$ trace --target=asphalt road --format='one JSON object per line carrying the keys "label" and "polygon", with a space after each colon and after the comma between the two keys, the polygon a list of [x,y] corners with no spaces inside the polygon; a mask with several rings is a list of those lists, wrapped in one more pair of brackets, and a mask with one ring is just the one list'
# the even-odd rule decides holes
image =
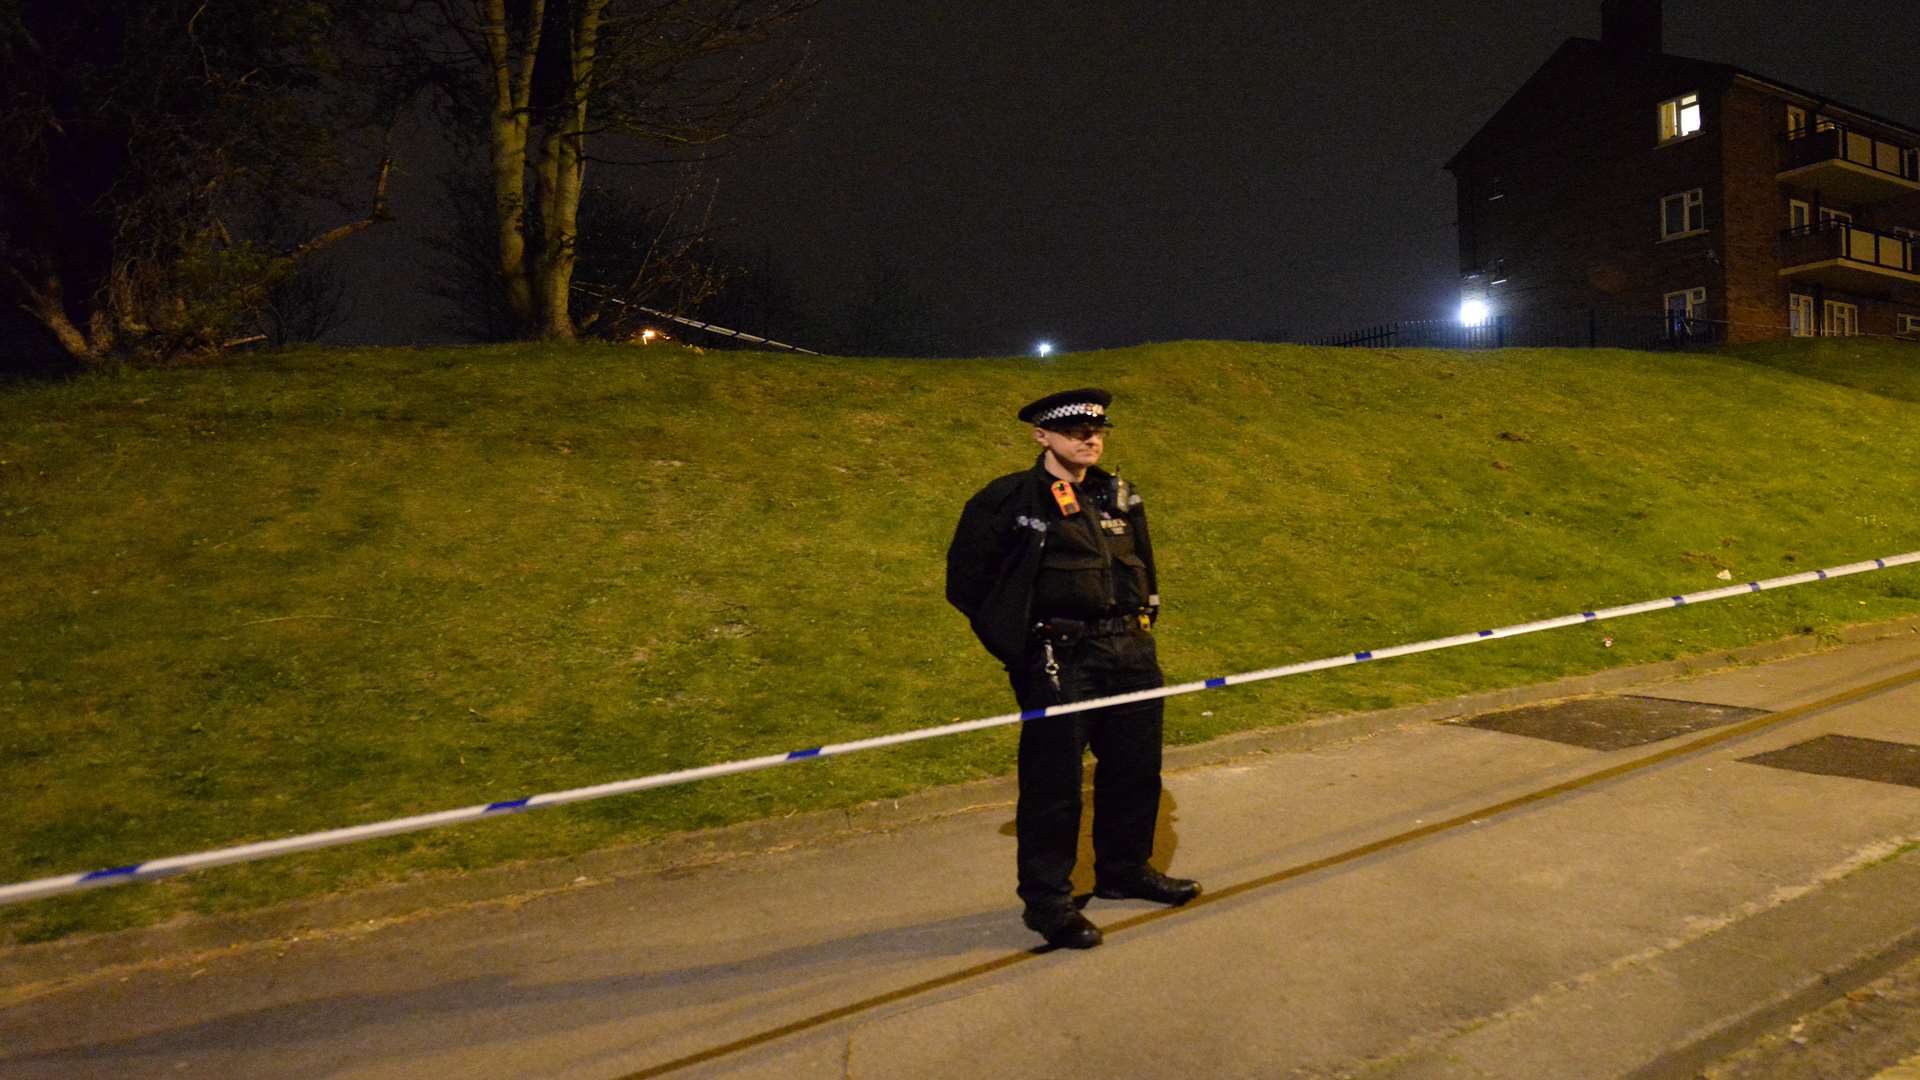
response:
{"label": "asphalt road", "polygon": [[925,819],[698,866],[596,876],[565,887],[80,970],[27,955],[0,966],[0,1077],[1189,1077],[1869,1077],[1920,1051],[1920,787],[1898,781],[1920,742],[1920,636],[1911,634],[1713,675],[1625,688],[1603,704],[1457,722],[1412,721],[1339,729],[1356,736],[1170,772],[1157,861],[1206,883],[1209,895],[1184,910],[1093,900],[1087,912],[1110,936],[1090,953],[1034,952],[1012,896],[1011,806],[1004,793]]}

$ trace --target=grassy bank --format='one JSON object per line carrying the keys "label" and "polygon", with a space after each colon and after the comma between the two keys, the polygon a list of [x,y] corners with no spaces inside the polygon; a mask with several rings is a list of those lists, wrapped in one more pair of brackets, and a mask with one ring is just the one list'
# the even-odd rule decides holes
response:
{"label": "grassy bank", "polygon": [[[961,502],[990,477],[1028,465],[1033,447],[1011,411],[1049,389],[1099,382],[1119,395],[1109,456],[1149,499],[1167,606],[1160,649],[1171,679],[1194,678],[1713,586],[1720,569],[1747,580],[1920,547],[1914,346],[1818,341],[1723,357],[1591,351],[1385,352],[1193,342],[1056,358],[934,362],[722,354],[608,347],[280,352],[186,372],[140,373],[0,393],[0,736],[0,882],[37,877],[912,728],[1009,708],[1003,678],[942,599],[943,551]],[[1011,770],[1013,731],[1004,730],[0,910],[0,933],[21,941],[262,903],[417,873],[571,852],[678,830],[854,802]],[[1920,611],[1920,580],[1906,570],[1173,701],[1169,738],[1188,742],[1335,710],[1373,707],[1681,655]]]}

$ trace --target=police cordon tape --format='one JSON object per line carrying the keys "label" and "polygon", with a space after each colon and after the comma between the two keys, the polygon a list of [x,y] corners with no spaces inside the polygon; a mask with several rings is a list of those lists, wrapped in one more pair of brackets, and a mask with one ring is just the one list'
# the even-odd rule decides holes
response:
{"label": "police cordon tape", "polygon": [[1701,603],[1920,562],[1920,550],[1847,565],[1435,639],[1356,652],[1311,661],[950,724],[556,792],[126,865],[112,868],[0,886],[0,906],[93,888],[158,878],[221,865],[240,863],[521,812],[531,809],[614,796],[781,765],[913,742],[1061,715],[1283,677]]}

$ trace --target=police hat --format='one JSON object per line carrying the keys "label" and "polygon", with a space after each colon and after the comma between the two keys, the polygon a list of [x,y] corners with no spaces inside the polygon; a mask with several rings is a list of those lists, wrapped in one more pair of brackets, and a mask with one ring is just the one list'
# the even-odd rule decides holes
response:
{"label": "police hat", "polygon": [[1058,430],[1082,426],[1111,426],[1106,410],[1112,399],[1112,394],[1103,389],[1090,387],[1055,393],[1031,402],[1019,411],[1018,419],[1025,423],[1044,428]]}

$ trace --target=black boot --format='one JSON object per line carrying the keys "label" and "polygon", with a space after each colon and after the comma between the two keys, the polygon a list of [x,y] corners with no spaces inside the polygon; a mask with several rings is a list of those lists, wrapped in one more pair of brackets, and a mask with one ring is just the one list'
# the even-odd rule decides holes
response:
{"label": "black boot", "polygon": [[1201,894],[1201,886],[1195,880],[1170,877],[1147,865],[1135,869],[1111,874],[1099,880],[1094,890],[1094,895],[1104,899],[1121,899],[1136,898],[1169,905],[1185,904]]}
{"label": "black boot", "polygon": [[1058,903],[1028,904],[1023,915],[1023,922],[1029,928],[1042,935],[1049,945],[1060,948],[1086,949],[1101,945],[1103,936],[1099,928],[1086,919],[1069,899]]}

